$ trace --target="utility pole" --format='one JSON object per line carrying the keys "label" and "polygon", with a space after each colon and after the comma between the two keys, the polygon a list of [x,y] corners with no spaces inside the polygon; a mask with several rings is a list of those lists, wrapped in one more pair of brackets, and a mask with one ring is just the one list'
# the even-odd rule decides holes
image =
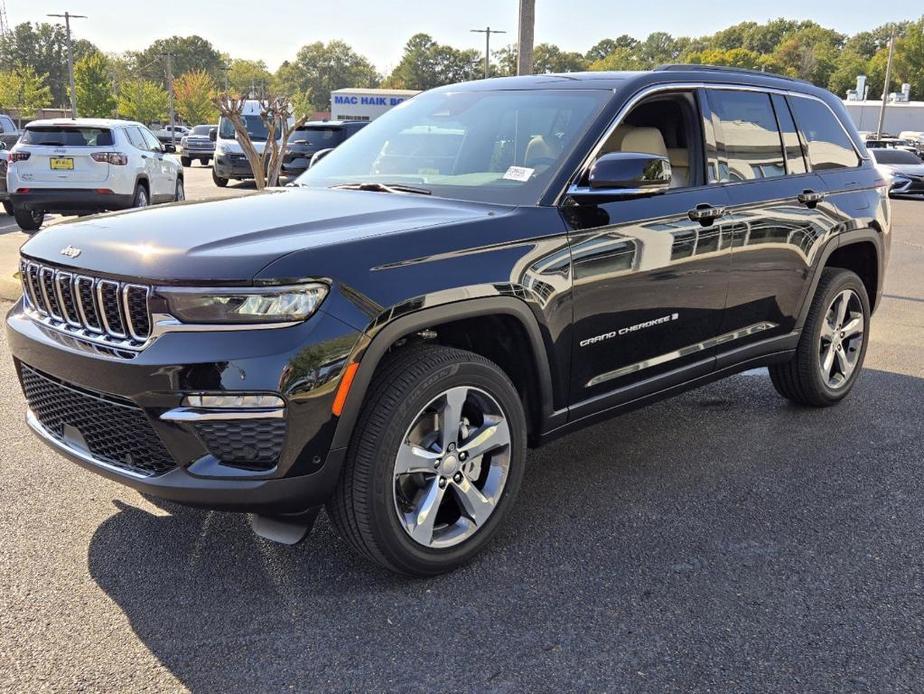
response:
{"label": "utility pole", "polygon": [[518,41],[517,48],[517,75],[523,75],[533,74],[533,57],[535,14],[535,0],[520,0],[519,7]]}
{"label": "utility pole", "polygon": [[49,17],[62,18],[65,20],[67,45],[67,56],[70,91],[70,102],[72,114],[72,118],[78,118],[73,59],[73,51],[70,26],[70,19],[87,18],[86,16],[72,14],[66,11],[62,14],[48,14]]}
{"label": "utility pole", "polygon": [[175,119],[174,100],[173,77],[173,68],[172,63],[173,57],[173,53],[166,53],[164,56],[166,60],[166,70],[168,93],[168,104],[171,138],[171,144],[175,147]]}
{"label": "utility pole", "polygon": [[7,15],[6,10],[5,0],[0,0],[0,36],[6,35],[9,30]]}
{"label": "utility pole", "polygon": [[490,40],[491,34],[503,34],[507,33],[506,31],[493,29],[493,31],[489,26],[484,29],[475,29],[469,30],[473,33],[484,33],[486,37],[485,62],[484,73],[485,80],[490,77]]}
{"label": "utility pole", "polygon": [[881,137],[883,128],[887,101],[889,90],[894,51],[895,35],[894,26],[890,34],[888,58],[882,95],[882,99],[877,130],[877,138]]}

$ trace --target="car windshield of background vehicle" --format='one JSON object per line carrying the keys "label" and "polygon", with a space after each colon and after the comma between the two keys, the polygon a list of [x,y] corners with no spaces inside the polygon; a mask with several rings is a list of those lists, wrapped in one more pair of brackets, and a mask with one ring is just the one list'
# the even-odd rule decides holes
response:
{"label": "car windshield of background vehicle", "polygon": [[192,129],[190,134],[200,136],[208,136],[210,129],[214,126],[206,125],[197,125]]}
{"label": "car windshield of background vehicle", "polygon": [[296,180],[298,185],[318,187],[363,183],[400,184],[424,188],[439,196],[456,199],[513,204],[536,204],[552,179],[611,95],[605,91],[512,90],[508,91],[440,91],[416,96],[372,122]]}
{"label": "car windshield of background vehicle", "polygon": [[[241,117],[250,136],[252,141],[257,142],[261,142],[266,141],[268,134],[267,128],[261,116],[257,115],[243,115]],[[234,127],[230,120],[222,116],[219,123],[219,134],[222,139],[235,139],[235,134]],[[276,135],[278,140],[282,135],[281,128],[277,128]]]}
{"label": "car windshield of background vehicle", "polygon": [[870,152],[877,163],[882,164],[911,165],[924,165],[924,161],[914,154],[908,151],[899,149],[871,149]]}
{"label": "car windshield of background vehicle", "polygon": [[344,140],[345,131],[341,128],[327,127],[313,127],[295,130],[290,136],[288,142],[303,144],[320,148],[334,147]]}
{"label": "car windshield of background vehicle", "polygon": [[21,144],[52,146],[86,146],[90,147],[103,146],[111,146],[113,142],[111,131],[107,129],[84,127],[85,128],[53,126],[38,126],[27,128],[20,139]]}

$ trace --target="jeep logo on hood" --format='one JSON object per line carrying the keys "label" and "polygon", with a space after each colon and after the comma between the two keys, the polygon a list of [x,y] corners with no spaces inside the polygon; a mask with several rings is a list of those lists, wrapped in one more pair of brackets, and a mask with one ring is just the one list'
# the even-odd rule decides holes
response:
{"label": "jeep logo on hood", "polygon": [[73,259],[79,256],[82,252],[80,248],[78,248],[68,245],[62,249],[61,248],[60,254],[68,257]]}

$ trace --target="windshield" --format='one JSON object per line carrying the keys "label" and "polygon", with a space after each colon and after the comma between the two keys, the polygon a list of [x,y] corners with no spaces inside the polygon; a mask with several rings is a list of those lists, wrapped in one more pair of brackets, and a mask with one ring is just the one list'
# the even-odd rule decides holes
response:
{"label": "windshield", "polygon": [[216,126],[206,125],[197,125],[191,130],[191,134],[196,135],[200,135],[207,136],[211,128]]}
{"label": "windshield", "polygon": [[425,188],[437,195],[450,198],[516,204],[536,204],[550,181],[607,100],[608,91],[437,91],[416,96],[372,122],[297,179],[299,185],[326,187],[355,183],[403,184]]}
{"label": "windshield", "polygon": [[111,131],[107,129],[84,127],[41,126],[27,128],[23,134],[20,143],[24,144],[54,146],[111,146],[113,142]]}
{"label": "windshield", "polygon": [[895,149],[872,149],[871,152],[877,163],[884,164],[924,164],[924,162],[914,154],[905,150]]}
{"label": "windshield", "polygon": [[[245,115],[241,117],[251,138],[252,141],[266,141],[268,133],[266,126],[260,115]],[[230,120],[222,116],[219,123],[219,136],[223,139],[233,139],[235,135],[234,127]],[[281,137],[281,129],[277,127],[277,139]]]}
{"label": "windshield", "polygon": [[293,143],[299,142],[313,147],[322,148],[333,147],[339,144],[344,138],[344,129],[337,127],[309,127],[296,130],[290,136],[288,142]]}

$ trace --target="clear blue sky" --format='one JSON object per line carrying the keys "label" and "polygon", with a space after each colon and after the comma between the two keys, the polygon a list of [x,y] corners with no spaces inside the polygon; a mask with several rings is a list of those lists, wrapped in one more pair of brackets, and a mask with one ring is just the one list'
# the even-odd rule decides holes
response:
{"label": "clear blue sky", "polygon": [[[90,16],[74,22],[75,35],[92,41],[106,51],[140,50],[159,37],[197,33],[210,41],[217,49],[238,57],[264,60],[272,70],[306,43],[340,38],[373,61],[382,73],[388,71],[399,61],[403,45],[412,33],[425,32],[444,44],[483,49],[484,37],[467,30],[488,25],[509,31],[506,36],[491,37],[498,46],[516,41],[518,0],[349,0],[342,2],[327,0],[160,0],[115,2],[111,0],[6,0],[9,22],[44,21],[45,13],[69,11]],[[628,2],[609,0],[537,0],[536,42],[553,42],[566,49],[584,51],[600,39],[625,33],[641,38],[656,30],[677,35],[705,35],[744,20],[763,21],[778,17],[813,20],[848,34],[891,21],[917,18],[924,14],[924,4],[919,0],[891,0],[887,2],[864,0],[748,0]],[[267,11],[279,21],[268,23],[250,15],[236,20],[235,11],[244,9]],[[273,39],[262,42],[254,38],[254,30]]]}

